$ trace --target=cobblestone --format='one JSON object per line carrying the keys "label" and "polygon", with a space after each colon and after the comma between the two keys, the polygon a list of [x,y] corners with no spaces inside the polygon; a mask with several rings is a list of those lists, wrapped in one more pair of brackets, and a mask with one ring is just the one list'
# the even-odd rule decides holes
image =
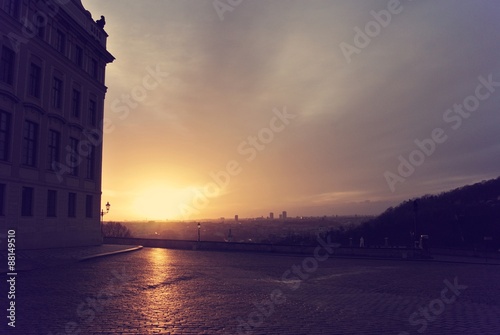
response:
{"label": "cobblestone", "polygon": [[[417,334],[425,322],[424,334],[500,334],[500,267],[487,265],[332,258],[320,263],[307,279],[283,282],[282,275],[293,266],[301,264],[306,256],[188,251],[145,248],[136,252],[19,273],[17,280],[16,307],[16,329],[6,327],[6,320],[0,327],[1,334],[45,335],[76,334],[94,335],[113,334],[129,335],[146,334],[244,334],[261,335],[284,334],[288,335],[337,334]],[[466,285],[450,304],[437,302],[446,286],[445,280],[454,283],[455,277],[459,285]],[[421,311],[439,308],[438,313],[422,316]],[[0,294],[6,294],[6,286],[3,279]],[[453,294],[448,287],[447,297],[452,299]],[[280,300],[272,294],[281,291]],[[6,307],[2,298],[1,310],[5,311]]]}

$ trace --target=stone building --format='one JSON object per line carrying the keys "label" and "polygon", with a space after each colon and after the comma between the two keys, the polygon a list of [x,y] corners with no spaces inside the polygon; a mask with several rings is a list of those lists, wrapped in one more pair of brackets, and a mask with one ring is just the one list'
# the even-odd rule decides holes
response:
{"label": "stone building", "polygon": [[0,0],[0,246],[4,244],[8,229],[16,230],[16,246],[21,249],[71,246],[94,245],[102,243],[100,216],[103,126],[103,108],[106,91],[105,80],[105,66],[115,59],[106,49],[107,34],[104,30],[104,18],[95,21],[79,0]]}

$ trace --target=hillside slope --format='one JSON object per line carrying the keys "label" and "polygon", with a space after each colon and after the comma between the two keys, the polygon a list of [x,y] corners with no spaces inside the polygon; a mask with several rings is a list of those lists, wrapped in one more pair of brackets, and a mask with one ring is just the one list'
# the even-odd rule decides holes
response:
{"label": "hillside slope", "polygon": [[436,195],[426,195],[416,199],[411,199],[402,203],[395,207],[388,208],[384,213],[347,233],[358,239],[362,235],[370,245],[383,245],[384,238],[388,237],[391,245],[410,245],[416,221],[417,225],[417,236],[424,234],[429,235],[431,246],[440,247],[495,249],[500,248],[500,177],[494,179],[466,186]]}

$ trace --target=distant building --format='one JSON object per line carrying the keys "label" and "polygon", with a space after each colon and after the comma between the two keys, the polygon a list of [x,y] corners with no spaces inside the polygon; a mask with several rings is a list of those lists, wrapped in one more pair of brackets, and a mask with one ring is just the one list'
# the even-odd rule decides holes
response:
{"label": "distant building", "polygon": [[238,222],[239,216],[237,215],[236,214],[234,218],[236,222]]}
{"label": "distant building", "polygon": [[0,32],[3,37],[0,41],[0,230],[3,234],[9,229],[15,229],[18,248],[36,248],[93,245],[102,243],[100,220],[103,120],[103,107],[106,90],[105,82],[105,66],[115,59],[106,49],[107,33],[103,30],[104,20],[97,24],[79,0],[62,1],[14,0],[0,0]]}
{"label": "distant building", "polygon": [[270,212],[270,216],[269,216],[271,220],[274,220],[274,213],[272,212]]}
{"label": "distant building", "polygon": [[282,213],[282,218],[283,220],[287,219],[287,213],[288,212],[284,211]]}

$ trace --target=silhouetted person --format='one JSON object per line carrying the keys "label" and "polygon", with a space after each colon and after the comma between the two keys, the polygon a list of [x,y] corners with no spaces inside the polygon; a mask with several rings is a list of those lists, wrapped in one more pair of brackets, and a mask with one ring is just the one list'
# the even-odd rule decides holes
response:
{"label": "silhouetted person", "polygon": [[96,23],[98,27],[102,29],[102,27],[103,29],[106,23],[105,18],[105,17],[101,15],[101,19],[97,20]]}
{"label": "silhouetted person", "polygon": [[365,246],[364,243],[364,239],[362,236],[360,239],[360,247],[364,247]]}

